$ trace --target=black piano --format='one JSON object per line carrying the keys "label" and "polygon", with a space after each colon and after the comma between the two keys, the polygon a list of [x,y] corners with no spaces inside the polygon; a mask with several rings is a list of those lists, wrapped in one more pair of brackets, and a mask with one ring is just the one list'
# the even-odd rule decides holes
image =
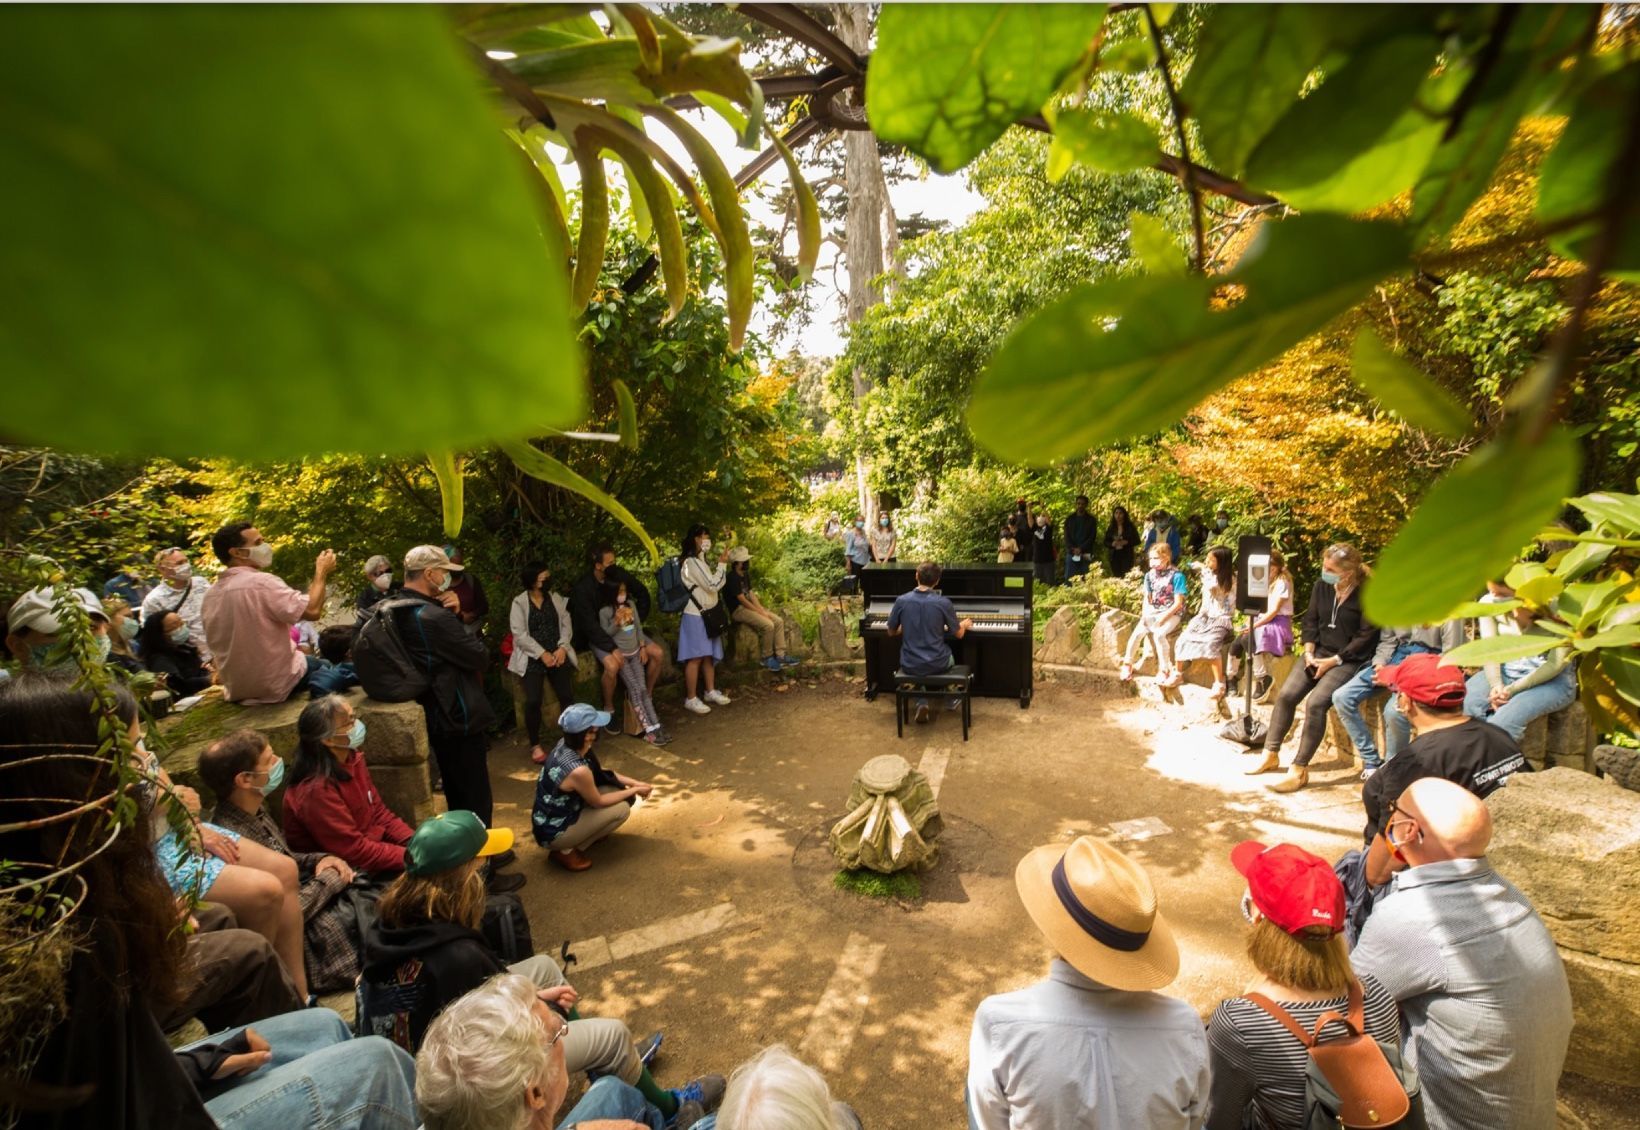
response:
{"label": "black piano", "polygon": [[[962,640],[951,640],[955,663],[967,665],[974,675],[973,694],[1017,698],[1022,709],[1029,706],[1033,691],[1032,564],[1026,563],[952,565],[944,569],[940,589],[952,602],[959,617],[974,622]],[[898,667],[901,640],[887,634],[887,619],[897,596],[916,588],[915,566],[901,563],[870,564],[860,573],[860,589],[865,609],[858,626],[866,658],[866,697],[873,700],[880,690],[893,690],[893,674]]]}

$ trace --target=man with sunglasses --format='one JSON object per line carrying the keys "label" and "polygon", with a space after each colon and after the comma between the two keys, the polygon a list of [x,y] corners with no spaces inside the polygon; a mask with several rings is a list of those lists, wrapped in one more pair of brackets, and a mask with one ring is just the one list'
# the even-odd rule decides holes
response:
{"label": "man with sunglasses", "polygon": [[1350,958],[1357,973],[1377,979],[1401,1005],[1404,1049],[1424,1084],[1425,1113],[1431,1130],[1531,1130],[1556,1124],[1556,1087],[1565,1059],[1572,1023],[1571,999],[1565,971],[1551,935],[1526,897],[1484,858],[1493,831],[1487,805],[1469,790],[1444,779],[1426,778],[1415,781],[1388,805],[1383,832],[1395,874],[1390,889],[1374,909]]}

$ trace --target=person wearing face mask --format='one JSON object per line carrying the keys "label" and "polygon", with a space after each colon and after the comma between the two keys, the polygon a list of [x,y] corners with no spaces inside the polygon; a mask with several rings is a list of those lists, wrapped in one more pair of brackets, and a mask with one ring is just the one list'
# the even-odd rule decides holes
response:
{"label": "person wearing face mask", "polygon": [[139,632],[137,616],[125,599],[119,596],[110,596],[103,600],[104,610],[109,622],[108,637],[110,644],[109,662],[130,674],[144,670],[144,664],[135,649]]}
{"label": "person wearing face mask", "polygon": [[893,525],[891,516],[885,512],[878,515],[877,528],[871,532],[869,539],[871,552],[873,561],[880,563],[897,561],[897,533]]}
{"label": "person wearing face mask", "polygon": [[1030,556],[1033,562],[1035,580],[1038,584],[1048,586],[1055,582],[1055,563],[1057,555],[1055,544],[1053,523],[1047,512],[1038,512],[1034,517],[1034,526],[1029,540],[1032,544]]}
{"label": "person wearing face mask", "polygon": [[304,925],[303,950],[310,992],[321,994],[349,989],[359,971],[357,952],[347,928],[351,907],[336,900],[354,879],[354,871],[341,857],[323,852],[292,852],[279,828],[265,807],[266,798],[282,788],[286,766],[261,733],[241,728],[212,743],[199,757],[199,776],[219,802],[208,818],[211,823],[292,860],[298,869],[299,897]]}
{"label": "person wearing face mask", "polygon": [[189,629],[177,612],[168,612],[147,618],[139,636],[146,668],[160,677],[165,688],[178,698],[199,694],[212,684],[213,676],[192,643]]}
{"label": "person wearing face mask", "polygon": [[521,679],[524,692],[525,729],[531,746],[531,759],[536,765],[545,762],[546,750],[541,744],[543,690],[549,684],[561,711],[575,701],[574,681],[579,659],[571,645],[572,623],[566,599],[546,587],[552,573],[542,561],[526,563],[519,576],[523,589],[512,601],[508,617],[513,647],[507,663],[508,671]]}
{"label": "person wearing face mask", "polygon": [[298,591],[270,571],[275,549],[253,524],[238,521],[221,527],[212,538],[213,551],[227,569],[205,595],[201,610],[207,642],[227,700],[247,705],[280,703],[306,688],[310,670],[321,661],[298,650],[290,635],[292,626],[303,620],[318,620],[323,613],[327,579],[336,566],[335,553],[327,548],[316,557],[314,574],[306,593]]}
{"label": "person wearing face mask", "polygon": [[[54,589],[43,585],[26,593],[13,604],[7,615],[7,645],[12,654],[26,670],[46,672],[73,670],[75,659],[58,643],[62,626],[54,609]],[[90,618],[93,635],[94,659],[106,663],[112,651],[109,619],[100,600],[88,588],[75,588],[71,593]]]}
{"label": "person wearing face mask", "polygon": [[1221,536],[1229,526],[1229,517],[1227,513],[1223,508],[1216,511],[1213,526],[1214,531]]}
{"label": "person wearing face mask", "polygon": [[383,555],[377,554],[370,557],[365,563],[363,570],[366,582],[355,601],[361,624],[365,615],[375,604],[398,595],[398,589],[395,584],[390,559]]}
{"label": "person wearing face mask", "polygon": [[170,612],[178,613],[188,627],[190,641],[203,660],[210,665],[212,657],[206,638],[202,611],[204,599],[211,587],[209,582],[195,573],[184,549],[174,546],[157,552],[153,560],[160,577],[160,583],[150,590],[141,602],[141,618],[144,624],[152,617]]}
{"label": "person wearing face mask", "polygon": [[848,574],[853,575],[858,574],[863,568],[871,563],[871,548],[864,517],[856,513],[851,527],[844,534],[845,563]]}
{"label": "person wearing face mask", "polygon": [[404,869],[404,845],[409,842],[413,830],[386,806],[374,784],[361,748],[368,730],[343,696],[328,696],[311,701],[298,718],[298,746],[283,784],[282,823],[286,844],[295,853],[321,853],[336,856],[356,871],[389,876]]}
{"label": "person wearing face mask", "polygon": [[[723,658],[722,634],[714,636],[705,629],[704,614],[719,607],[721,593],[726,583],[727,548],[719,552],[715,567],[705,564],[713,543],[704,525],[697,524],[689,528],[680,545],[682,579],[691,594],[681,613],[677,658],[684,666],[686,697],[683,707],[694,714],[710,713],[710,704],[725,706],[732,700],[715,688],[715,663]],[[704,678],[705,694],[697,698],[697,685]],[[727,626],[728,614],[719,608],[717,614]]]}

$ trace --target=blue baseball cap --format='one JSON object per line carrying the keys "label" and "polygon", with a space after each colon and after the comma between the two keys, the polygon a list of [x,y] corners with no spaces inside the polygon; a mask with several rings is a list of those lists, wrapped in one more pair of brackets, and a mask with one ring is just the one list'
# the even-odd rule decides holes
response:
{"label": "blue baseball cap", "polygon": [[612,717],[610,713],[601,711],[589,704],[577,703],[571,705],[562,712],[558,721],[560,728],[566,732],[581,732],[604,727],[609,725]]}

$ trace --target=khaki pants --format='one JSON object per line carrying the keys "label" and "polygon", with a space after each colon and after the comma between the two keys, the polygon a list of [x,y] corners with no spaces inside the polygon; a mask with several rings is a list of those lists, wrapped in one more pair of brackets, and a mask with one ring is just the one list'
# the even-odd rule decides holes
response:
{"label": "khaki pants", "polygon": [[[585,806],[576,822],[548,844],[550,850],[563,851],[589,846],[613,832],[625,822],[631,813],[631,804],[624,802],[604,807]],[[621,790],[600,787],[600,792],[607,793]]]}
{"label": "khaki pants", "polygon": [[753,627],[759,634],[762,654],[762,658],[786,654],[785,630],[783,621],[762,614],[742,606],[734,611],[732,615],[733,620]]}
{"label": "khaki pants", "polygon": [[[591,1070],[614,1075],[630,1085],[636,1084],[643,1070],[629,1030],[623,1021],[611,1019],[583,1018],[569,1021],[564,1041],[566,1070],[571,1075]],[[510,972],[524,976],[543,989],[568,984],[552,956],[539,954],[509,967]]]}

